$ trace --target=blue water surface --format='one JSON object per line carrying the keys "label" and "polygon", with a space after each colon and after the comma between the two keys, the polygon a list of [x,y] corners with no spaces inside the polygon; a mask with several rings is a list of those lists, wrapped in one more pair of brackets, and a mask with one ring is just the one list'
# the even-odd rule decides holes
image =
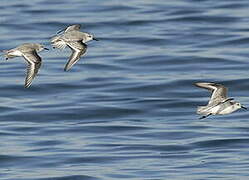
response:
{"label": "blue water surface", "polygon": [[[11,49],[23,43],[43,43],[51,50],[41,52],[43,63],[38,75],[29,89],[23,88],[26,69],[23,58],[16,58],[5,62],[3,56],[0,65],[0,180],[119,180],[123,179],[140,180],[164,180],[168,179],[191,180],[222,179],[226,180],[249,179],[249,112],[241,110],[229,115],[210,117],[199,121],[196,111],[197,106],[207,104],[209,93],[205,90],[194,87],[193,83],[201,81],[212,81],[221,83],[229,88],[229,95],[249,107],[249,1],[245,0],[202,0],[180,0],[176,1],[162,0],[128,0],[124,1],[112,0],[0,0],[0,49]],[[59,30],[76,23],[82,25],[82,31],[93,33],[101,41],[89,42],[87,54],[68,72],[62,71],[70,53],[70,49],[61,50],[52,48],[49,41]]]}

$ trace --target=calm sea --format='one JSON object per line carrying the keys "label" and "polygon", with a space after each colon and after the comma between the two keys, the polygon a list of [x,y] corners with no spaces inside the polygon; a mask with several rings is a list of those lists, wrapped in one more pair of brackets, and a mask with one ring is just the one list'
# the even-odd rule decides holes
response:
{"label": "calm sea", "polygon": [[[7,180],[145,180],[205,180],[209,179],[240,180],[249,179],[249,112],[241,110],[227,116],[215,116],[200,120],[196,114],[196,107],[207,103],[209,94],[206,90],[194,87],[193,83],[201,81],[220,82],[229,88],[229,95],[239,101],[245,106],[249,107],[249,0],[202,0],[154,0],[31,0],[0,0],[0,49],[11,49],[23,43],[43,43],[51,50],[40,52],[44,62],[30,89],[23,89],[26,70],[25,62],[22,57],[6,61],[1,57],[0,70],[0,180]],[[49,40],[59,30],[76,23],[82,25],[82,31],[93,33],[100,41],[89,42],[87,54],[68,72],[62,71],[70,53],[70,49],[52,49]]]}

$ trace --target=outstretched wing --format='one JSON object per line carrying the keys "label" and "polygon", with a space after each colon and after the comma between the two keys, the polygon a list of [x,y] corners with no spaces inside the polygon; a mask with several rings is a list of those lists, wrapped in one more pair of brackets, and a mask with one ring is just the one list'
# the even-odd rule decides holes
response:
{"label": "outstretched wing", "polygon": [[72,53],[66,65],[65,66],[64,71],[68,71],[74,64],[78,62],[81,56],[86,53],[87,47],[88,46],[81,41],[76,41],[78,42],[67,42],[67,44],[70,48],[72,51]]}
{"label": "outstretched wing", "polygon": [[81,27],[81,25],[80,24],[76,24],[74,25],[68,26],[65,31],[66,32],[72,31],[75,30],[79,31]]}
{"label": "outstretched wing", "polygon": [[64,31],[64,33],[71,31],[75,31],[73,30],[79,31],[81,27],[81,25],[80,24],[77,24],[69,26],[68,27],[61,30],[56,33],[58,34]]}
{"label": "outstretched wing", "polygon": [[217,104],[221,102],[226,100],[227,98],[227,88],[224,86],[220,84],[214,83],[196,83],[194,84],[198,87],[207,89],[212,92],[211,98],[210,99],[208,105],[212,105]]}
{"label": "outstretched wing", "polygon": [[29,53],[24,53],[23,55],[25,59],[27,62],[27,72],[25,82],[25,88],[31,87],[30,86],[33,80],[37,74],[39,69],[41,65],[41,61],[42,61],[40,56],[38,55],[36,51],[33,51]]}

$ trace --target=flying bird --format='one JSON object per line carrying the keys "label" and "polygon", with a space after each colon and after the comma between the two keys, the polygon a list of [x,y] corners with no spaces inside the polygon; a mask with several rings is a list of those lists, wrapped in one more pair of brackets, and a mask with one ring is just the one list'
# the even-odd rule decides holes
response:
{"label": "flying bird", "polygon": [[199,118],[201,119],[205,118],[211,115],[220,115],[229,114],[241,108],[246,109],[248,109],[242,105],[240,105],[242,104],[233,100],[235,99],[231,98],[228,98],[227,95],[227,88],[224,86],[220,84],[214,83],[200,82],[194,84],[198,87],[207,89],[212,92],[211,98],[206,106],[198,106],[197,110],[197,114],[203,115],[203,116]]}
{"label": "flying bird", "polygon": [[[54,49],[55,48],[64,49],[66,46],[70,48],[72,51],[72,52],[66,65],[65,66],[64,71],[67,71],[72,68],[72,66],[78,62],[80,60],[81,56],[85,54],[87,49],[87,45],[86,43],[92,40],[94,40],[99,41],[93,35],[85,32],[79,32],[81,25],[77,24],[74,25],[68,26],[67,28],[57,32],[57,35],[55,36],[51,39],[51,43]],[[59,33],[63,32],[64,33],[60,34]]]}
{"label": "flying bird", "polygon": [[44,45],[33,43],[25,43],[13,49],[7,50],[5,50],[1,51],[5,53],[5,57],[7,61],[8,59],[20,56],[24,57],[27,63],[27,72],[25,82],[25,88],[31,87],[30,86],[33,80],[37,74],[39,69],[41,65],[42,60],[38,53],[39,52],[45,49],[45,50],[49,50],[43,46]]}

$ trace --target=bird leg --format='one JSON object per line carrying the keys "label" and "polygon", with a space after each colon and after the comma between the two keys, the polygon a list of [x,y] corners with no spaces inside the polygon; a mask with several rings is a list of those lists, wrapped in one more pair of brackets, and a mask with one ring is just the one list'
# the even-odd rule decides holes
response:
{"label": "bird leg", "polygon": [[203,119],[206,118],[211,115],[211,113],[205,116],[200,117],[199,119]]}

